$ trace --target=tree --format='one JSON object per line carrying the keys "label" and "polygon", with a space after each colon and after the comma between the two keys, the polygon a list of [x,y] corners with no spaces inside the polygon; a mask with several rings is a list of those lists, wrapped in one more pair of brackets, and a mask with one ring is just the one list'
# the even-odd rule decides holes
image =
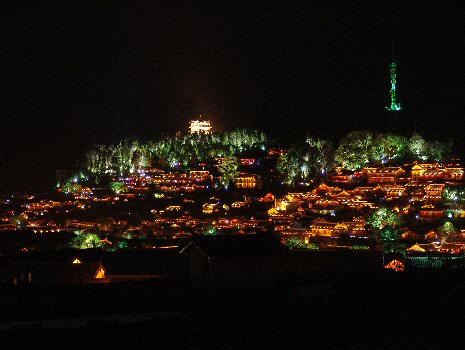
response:
{"label": "tree", "polygon": [[461,187],[446,185],[444,188],[442,195],[443,200],[449,204],[453,203],[454,204],[455,204],[459,201],[463,201],[465,198],[465,190],[461,185]]}
{"label": "tree", "polygon": [[427,153],[427,143],[423,138],[421,135],[416,132],[414,132],[412,136],[409,140],[409,144],[408,146],[411,153],[414,157],[415,158],[424,161],[428,158]]}
{"label": "tree", "polygon": [[124,191],[125,191],[126,187],[124,183],[119,181],[114,181],[110,183],[110,187],[112,191],[116,194],[118,194]]}
{"label": "tree", "polygon": [[401,232],[398,227],[393,227],[387,226],[380,230],[379,234],[380,234],[381,239],[385,242],[390,241],[394,241],[398,240],[401,236]]}
{"label": "tree", "polygon": [[227,156],[222,158],[221,163],[218,168],[221,175],[221,179],[220,181],[223,186],[227,189],[231,182],[234,182],[239,174],[239,170],[240,162],[236,157],[232,156]]}
{"label": "tree", "polygon": [[302,172],[305,173],[307,165],[304,164],[303,155],[300,149],[296,147],[291,147],[287,152],[278,159],[276,167],[278,171],[283,177],[286,184],[294,186],[296,179],[301,176]]}
{"label": "tree", "polygon": [[454,225],[450,221],[446,221],[445,223],[438,228],[438,232],[443,239],[446,239],[452,237],[457,231],[457,230]]}
{"label": "tree", "polygon": [[118,246],[117,244],[118,249],[126,249],[128,248],[128,244],[126,240],[120,240],[122,241],[118,242]]}
{"label": "tree", "polygon": [[114,147],[105,145],[97,145],[86,153],[86,163],[85,168],[89,173],[97,175],[101,175],[114,169],[114,163],[113,159],[114,155]]}
{"label": "tree", "polygon": [[325,177],[328,172],[334,165],[334,150],[332,145],[330,141],[319,139],[314,139],[311,137],[307,137],[306,143],[310,146],[312,153],[313,157],[313,161],[312,165],[315,169],[316,173]]}
{"label": "tree", "polygon": [[264,133],[257,130],[251,129],[235,129],[230,131],[226,131],[223,135],[222,143],[229,148],[231,154],[235,154],[250,150],[259,149],[264,150],[267,141],[266,137]]}
{"label": "tree", "polygon": [[82,189],[82,185],[78,183],[73,181],[72,179],[68,179],[64,184],[62,187],[62,189],[63,193],[68,194],[74,194],[78,192]]}
{"label": "tree", "polygon": [[139,148],[139,143],[134,140],[124,140],[117,145],[114,150],[115,161],[115,165],[120,175],[123,175],[129,172],[133,172],[135,168],[134,163],[134,159],[135,153]]}
{"label": "tree", "polygon": [[443,162],[448,156],[450,152],[451,147],[451,143],[443,143],[438,141],[434,141],[432,142],[428,142],[427,145],[427,157],[431,160],[438,162]]}
{"label": "tree", "polygon": [[76,236],[77,237],[72,238],[70,242],[70,244],[71,248],[82,249],[99,248],[103,247],[103,243],[97,235],[93,233],[84,233],[81,231],[76,231],[74,232]]}
{"label": "tree", "polygon": [[389,133],[384,134],[378,134],[374,139],[372,151],[370,156],[371,160],[377,163],[384,164],[394,160],[400,158],[404,155],[407,150],[408,141],[405,137]]}
{"label": "tree", "polygon": [[212,225],[208,224],[203,227],[202,232],[205,235],[217,235],[218,233],[218,231],[216,227]]}
{"label": "tree", "polygon": [[307,247],[303,241],[296,237],[291,237],[286,243],[287,247],[291,249],[302,249],[307,248]]}
{"label": "tree", "polygon": [[381,207],[374,211],[367,219],[367,225],[380,236],[383,241],[390,241],[398,239],[400,236],[400,231],[397,229],[401,222],[399,215],[393,210],[389,208],[385,207]]}
{"label": "tree", "polygon": [[335,153],[335,159],[336,163],[341,164],[344,169],[356,170],[367,166],[371,157],[371,150],[373,146],[373,135],[367,131],[352,131],[343,137]]}

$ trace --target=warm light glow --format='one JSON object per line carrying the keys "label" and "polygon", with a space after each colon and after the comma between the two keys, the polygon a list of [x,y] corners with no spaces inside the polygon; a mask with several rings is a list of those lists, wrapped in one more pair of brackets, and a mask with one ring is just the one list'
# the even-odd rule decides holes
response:
{"label": "warm light glow", "polygon": [[77,258],[71,263],[76,264],[81,264],[81,261]]}
{"label": "warm light glow", "polygon": [[95,277],[97,279],[104,279],[105,277],[105,271],[103,267],[100,267]]}
{"label": "warm light glow", "polygon": [[[192,120],[190,123],[189,129],[191,134],[197,133],[200,134],[210,134],[212,129],[210,121],[198,120]],[[199,118],[200,120],[202,116],[200,114]]]}
{"label": "warm light glow", "polygon": [[395,271],[396,272],[403,272],[405,271],[405,267],[403,263],[402,262],[395,259],[390,262],[390,263],[385,266],[386,269],[391,269]]}

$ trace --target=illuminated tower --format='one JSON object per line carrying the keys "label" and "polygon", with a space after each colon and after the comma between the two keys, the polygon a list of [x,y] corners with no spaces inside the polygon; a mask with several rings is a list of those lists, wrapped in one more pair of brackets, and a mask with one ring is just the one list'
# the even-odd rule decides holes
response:
{"label": "illuminated tower", "polygon": [[202,115],[200,115],[198,120],[192,120],[190,123],[189,130],[191,134],[197,133],[198,134],[210,134],[212,129],[210,121],[202,120]]}
{"label": "illuminated tower", "polygon": [[385,108],[389,111],[397,111],[401,110],[401,106],[400,101],[399,103],[397,99],[396,86],[396,62],[392,61],[390,64],[390,75],[391,79],[390,98],[390,106],[389,106]]}

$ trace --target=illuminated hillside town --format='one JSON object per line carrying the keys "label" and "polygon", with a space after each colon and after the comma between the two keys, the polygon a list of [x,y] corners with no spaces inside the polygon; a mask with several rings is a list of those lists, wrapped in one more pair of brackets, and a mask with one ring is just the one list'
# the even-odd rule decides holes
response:
{"label": "illuminated hillside town", "polygon": [[[348,132],[336,146],[326,140],[309,136],[302,142],[286,149],[271,144],[263,132],[251,129],[238,129],[212,134],[210,121],[190,121],[187,133],[145,143],[135,140],[124,140],[116,145],[97,145],[82,156],[84,167],[74,171],[58,170],[56,187],[47,195],[7,196],[3,198],[0,229],[4,242],[2,250],[34,251],[71,248],[77,249],[98,248],[108,252],[129,249],[157,249],[168,245],[170,249],[181,249],[195,236],[271,235],[277,237],[281,244],[289,249],[331,251],[373,251],[382,253],[385,268],[391,268],[392,255],[405,268],[438,268],[452,263],[462,267],[465,263],[465,167],[453,153],[453,145],[436,140],[426,140],[417,132],[408,137],[392,133],[374,133],[364,130]],[[395,65],[391,65],[392,80],[391,105],[398,105],[395,96]]]}
{"label": "illuminated hillside town", "polygon": [[0,349],[231,349],[258,350],[291,349],[463,349],[465,342],[465,142],[465,96],[463,11],[459,5],[430,2],[426,4],[386,2],[373,4],[294,2],[245,3],[221,0],[207,6],[201,2],[79,3],[56,5],[39,2],[4,8],[5,29],[2,33],[2,106],[0,138]]}

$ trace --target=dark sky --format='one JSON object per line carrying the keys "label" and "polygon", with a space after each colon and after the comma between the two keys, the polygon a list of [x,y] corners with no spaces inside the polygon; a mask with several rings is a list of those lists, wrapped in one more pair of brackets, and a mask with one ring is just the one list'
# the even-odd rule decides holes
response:
{"label": "dark sky", "polygon": [[284,143],[302,140],[307,133],[336,140],[346,131],[361,128],[382,130],[389,97],[389,64],[393,41],[398,65],[399,98],[405,108],[400,115],[402,132],[407,134],[415,129],[432,138],[454,138],[459,140],[464,127],[465,97],[465,23],[459,7],[435,5],[400,5],[390,0],[384,8],[344,5],[309,6],[306,1],[276,3],[255,1],[247,6],[235,5],[236,1],[220,1],[201,7],[197,1],[129,2],[91,2],[73,1],[68,4],[20,5],[14,2],[1,8],[1,59],[0,192],[44,190],[54,182],[55,169],[71,168],[94,143],[116,143],[127,136],[148,139],[185,129],[191,117],[199,113],[209,116],[216,130],[237,127],[263,128],[268,134]]}

